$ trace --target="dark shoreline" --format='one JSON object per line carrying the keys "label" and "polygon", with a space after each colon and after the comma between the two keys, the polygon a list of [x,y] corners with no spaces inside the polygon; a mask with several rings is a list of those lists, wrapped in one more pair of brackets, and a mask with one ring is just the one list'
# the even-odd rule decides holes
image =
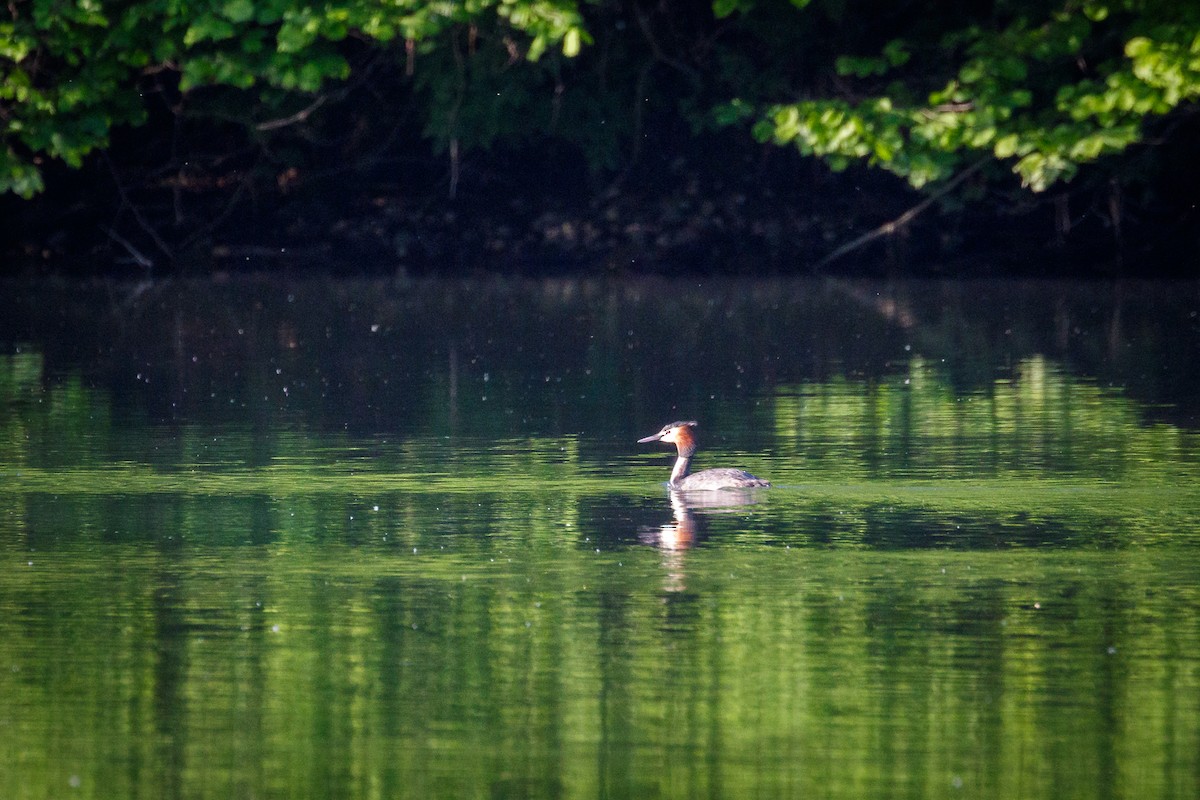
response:
{"label": "dark shoreline", "polygon": [[1077,199],[1028,195],[1021,207],[980,201],[945,210],[935,204],[910,221],[825,264],[832,253],[896,219],[924,199],[892,176],[863,168],[835,174],[793,152],[744,146],[719,162],[712,153],[648,159],[639,168],[605,180],[587,174],[571,156],[471,157],[453,199],[447,197],[444,164],[429,157],[398,177],[377,169],[306,174],[231,170],[185,188],[157,173],[138,172],[126,141],[103,166],[98,159],[80,171],[54,170],[46,193],[28,201],[0,196],[0,276],[149,277],[275,271],[351,276],[727,275],[731,276],[1179,278],[1200,277],[1200,224],[1191,224],[1198,211],[1179,198],[1153,215],[1131,215],[1119,231],[1083,189]]}

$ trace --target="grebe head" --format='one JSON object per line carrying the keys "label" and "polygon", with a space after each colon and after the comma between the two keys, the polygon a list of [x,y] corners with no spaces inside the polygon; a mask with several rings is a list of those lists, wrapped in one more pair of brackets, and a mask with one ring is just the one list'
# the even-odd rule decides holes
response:
{"label": "grebe head", "polygon": [[658,441],[675,444],[681,456],[690,457],[696,449],[696,440],[691,430],[699,424],[695,421],[677,421],[665,425],[658,433],[639,439],[638,443],[646,443]]}

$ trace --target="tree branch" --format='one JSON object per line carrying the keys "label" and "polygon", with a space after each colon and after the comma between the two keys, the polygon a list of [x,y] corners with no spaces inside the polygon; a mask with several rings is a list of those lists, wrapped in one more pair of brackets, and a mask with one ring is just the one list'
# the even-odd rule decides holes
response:
{"label": "tree branch", "polygon": [[153,261],[142,253],[127,240],[121,236],[108,226],[101,225],[99,229],[116,242],[126,249],[134,263],[143,268],[148,270],[154,267]]}
{"label": "tree branch", "polygon": [[[129,208],[136,222],[170,261],[174,261],[174,254],[156,230],[145,218],[138,207],[131,201],[115,167],[106,151],[100,151],[114,181],[123,205]],[[114,239],[125,246],[140,264],[147,267],[153,266],[152,262],[148,263],[142,263],[150,260],[136,251],[125,241],[109,232]]]}
{"label": "tree branch", "polygon": [[954,177],[938,190],[896,218],[860,236],[835,250],[814,265],[814,271],[819,270],[841,257],[862,247],[880,237],[891,235],[906,225],[935,202],[952,191],[991,160],[989,156],[980,159]]}
{"label": "tree branch", "polygon": [[327,96],[323,95],[317,97],[315,101],[305,108],[287,117],[255,124],[255,129],[259,131],[266,131],[273,130],[284,127],[304,121],[315,111],[326,102]]}

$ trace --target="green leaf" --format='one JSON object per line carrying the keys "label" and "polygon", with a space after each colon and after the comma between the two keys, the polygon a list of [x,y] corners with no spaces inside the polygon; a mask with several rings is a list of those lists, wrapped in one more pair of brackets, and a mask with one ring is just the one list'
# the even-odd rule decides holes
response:
{"label": "green leaf", "polygon": [[1018,135],[1014,133],[1001,137],[995,141],[993,148],[995,156],[1000,159],[1005,159],[1011,157],[1017,152],[1017,148],[1019,144],[1019,139]]}
{"label": "green leaf", "polygon": [[248,21],[254,17],[255,13],[255,8],[252,0],[230,0],[222,7],[222,12],[225,17],[235,23],[243,23]]}
{"label": "green leaf", "polygon": [[779,107],[773,116],[774,128],[772,135],[775,141],[779,143],[786,143],[796,138],[800,132],[800,111],[795,105]]}
{"label": "green leaf", "polygon": [[0,192],[12,192],[21,197],[28,199],[44,190],[44,185],[41,171],[35,166],[18,157],[11,148],[4,148],[0,153]]}
{"label": "green leaf", "polygon": [[581,40],[579,28],[571,28],[563,38],[562,51],[565,56],[569,58],[575,57],[579,54],[581,47]]}
{"label": "green leaf", "polygon": [[886,44],[883,50],[883,54],[889,64],[893,67],[902,66],[910,60],[911,54],[905,41],[897,39],[891,41]]}
{"label": "green leaf", "polygon": [[998,60],[996,64],[996,68],[999,74],[1008,81],[1013,82],[1019,82],[1025,79],[1028,71],[1025,63],[1022,59],[1015,57],[1006,57]]}
{"label": "green leaf", "polygon": [[835,69],[839,75],[852,76],[861,78],[882,75],[888,70],[888,64],[883,58],[839,56],[835,62]]}
{"label": "green leaf", "polygon": [[281,25],[276,35],[278,52],[287,53],[299,53],[311,45],[315,39],[315,32],[308,19],[289,19]]}
{"label": "green leaf", "polygon": [[750,3],[740,0],[714,0],[712,5],[714,16],[718,19],[723,19],[733,14],[738,11],[747,11],[750,7]]}
{"label": "green leaf", "polygon": [[185,33],[184,44],[189,47],[203,41],[220,41],[232,38],[234,31],[232,24],[227,20],[211,15],[203,15],[196,19]]}
{"label": "green leaf", "polygon": [[1125,46],[1125,54],[1130,58],[1137,58],[1145,54],[1151,49],[1152,45],[1151,41],[1147,37],[1140,36],[1130,39]]}
{"label": "green leaf", "polygon": [[711,113],[711,117],[716,125],[722,127],[737,124],[751,116],[754,112],[754,108],[741,99],[736,98],[726,103],[714,107]]}
{"label": "green leaf", "polygon": [[895,156],[895,151],[889,145],[889,144],[881,139],[877,139],[872,144],[872,155],[881,162],[889,162],[893,160]]}

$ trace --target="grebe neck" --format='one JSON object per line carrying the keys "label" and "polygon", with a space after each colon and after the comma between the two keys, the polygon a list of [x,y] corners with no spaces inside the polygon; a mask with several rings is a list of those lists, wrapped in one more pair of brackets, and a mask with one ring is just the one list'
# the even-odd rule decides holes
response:
{"label": "grebe neck", "polygon": [[680,452],[674,465],[669,482],[670,485],[676,485],[688,475],[691,457],[690,452],[687,456]]}
{"label": "grebe neck", "polygon": [[685,425],[676,429],[675,443],[677,448],[677,458],[670,478],[669,485],[676,485],[684,479],[688,474],[691,459],[697,448],[695,440],[691,433],[690,426]]}

